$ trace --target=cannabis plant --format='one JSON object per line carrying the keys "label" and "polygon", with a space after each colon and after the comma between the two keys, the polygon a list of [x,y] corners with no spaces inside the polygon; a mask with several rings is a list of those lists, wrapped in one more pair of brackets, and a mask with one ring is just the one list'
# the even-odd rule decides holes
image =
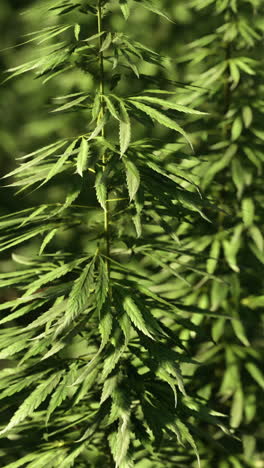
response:
{"label": "cannabis plant", "polygon": [[[208,409],[205,400],[197,395],[190,371],[195,365],[188,337],[202,336],[192,318],[193,314],[207,314],[204,309],[164,295],[164,283],[177,279],[189,287],[191,283],[184,276],[212,278],[212,273],[197,268],[195,254],[181,246],[176,232],[185,224],[203,226],[209,222],[208,214],[217,212],[214,203],[203,197],[195,181],[190,179],[182,161],[196,162],[192,142],[183,126],[187,115],[190,128],[205,117],[203,112],[179,101],[182,92],[192,95],[192,87],[165,78],[166,65],[171,60],[123,32],[113,30],[111,18],[117,14],[124,15],[123,30],[134,8],[146,9],[164,21],[171,18],[151,0],[92,1],[56,0],[36,4],[39,20],[47,22],[35,32],[31,31],[26,41],[36,43],[35,54],[30,61],[12,68],[7,79],[32,71],[43,83],[80,72],[87,81],[87,89],[76,89],[55,99],[50,112],[71,115],[77,125],[57,139],[34,151],[19,157],[20,165],[8,174],[8,185],[43,202],[1,218],[1,251],[10,254],[17,267],[0,275],[2,288],[12,288],[14,298],[2,304],[0,358],[6,362],[1,372],[1,453],[6,467],[95,467],[102,464],[107,467],[156,466],[181,466],[199,462],[197,447],[193,437],[198,421],[223,427],[220,413]],[[47,190],[53,183],[61,186],[56,203],[47,203]],[[158,75],[145,72],[147,63],[160,69]],[[26,245],[33,246],[29,256]]]}
{"label": "cannabis plant", "polygon": [[[208,275],[215,274],[223,283],[204,277],[201,282],[198,277],[189,278],[193,285],[188,294],[187,286],[184,300],[215,312],[229,316],[231,320],[221,317],[212,323],[200,316],[194,322],[202,326],[208,340],[201,343],[197,333],[195,349],[197,359],[207,361],[208,367],[206,371],[197,367],[195,383],[196,391],[214,406],[229,415],[230,426],[237,431],[238,441],[229,439],[229,454],[213,443],[204,449],[209,459],[207,466],[231,467],[262,466],[261,457],[263,439],[261,414],[263,410],[261,400],[264,384],[264,379],[261,369],[263,343],[261,339],[261,317],[258,311],[263,305],[263,191],[262,187],[263,153],[263,56],[262,52],[263,38],[263,2],[256,0],[237,0],[215,1],[194,0],[192,4],[197,26],[196,38],[187,46],[185,56],[179,58],[178,63],[189,64],[183,73],[199,87],[196,92],[185,97],[184,104],[192,103],[210,114],[206,128],[193,127],[192,137],[205,162],[201,165],[189,162],[187,167],[199,178],[202,191],[212,200],[216,200],[220,211],[211,217],[212,223],[193,227],[189,224],[181,227],[178,233],[186,249],[192,249],[200,258],[199,267],[207,269]],[[208,381],[209,368],[212,376]],[[208,17],[213,19],[208,23]]]}

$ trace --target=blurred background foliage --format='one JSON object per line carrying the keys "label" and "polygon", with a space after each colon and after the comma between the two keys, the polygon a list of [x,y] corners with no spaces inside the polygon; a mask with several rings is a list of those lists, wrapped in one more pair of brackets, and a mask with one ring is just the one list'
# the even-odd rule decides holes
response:
{"label": "blurred background foliage", "polygon": [[[162,54],[171,57],[169,69],[164,70],[156,65],[147,63],[141,66],[140,73],[164,80],[177,81],[183,103],[190,101],[195,102],[195,107],[210,113],[210,117],[196,123],[191,121],[187,126],[197,153],[204,162],[198,164],[192,159],[181,164],[200,185],[207,195],[224,210],[214,215],[211,224],[205,221],[192,225],[183,223],[177,233],[183,246],[200,256],[194,265],[222,279],[224,283],[207,279],[200,280],[193,270],[189,273],[187,284],[165,272],[156,273],[157,291],[171,298],[180,298],[186,305],[195,304],[210,309],[212,313],[226,313],[239,320],[237,326],[222,318],[212,319],[193,314],[194,330],[176,330],[186,342],[191,355],[207,365],[184,367],[185,378],[194,373],[189,390],[194,390],[215,409],[226,414],[236,437],[231,438],[220,431],[197,422],[197,434],[205,443],[198,442],[204,468],[225,468],[264,467],[263,398],[264,379],[260,369],[263,358],[263,262],[263,230],[264,200],[262,182],[264,126],[263,103],[263,46],[264,14],[252,15],[250,2],[244,2],[241,14],[245,21],[252,20],[259,36],[247,40],[231,34],[232,52],[223,49],[219,36],[225,33],[220,27],[226,22],[225,11],[215,10],[219,2],[202,2],[209,5],[209,9],[192,8],[200,2],[162,0],[162,4],[174,22],[169,22],[140,8],[134,9],[127,24],[115,8],[107,18],[111,30],[125,32]],[[17,158],[59,138],[79,134],[85,126],[85,113],[71,111],[61,114],[51,113],[57,96],[92,89],[97,85],[92,75],[75,68],[48,81],[42,86],[45,76],[36,79],[33,74],[25,74],[16,79],[5,81],[0,88],[0,164],[2,176],[15,167]],[[30,38],[29,33],[51,25],[52,18],[42,17],[39,9],[30,7],[39,3],[34,0],[1,0],[0,9],[1,48],[0,55],[1,80],[6,78],[6,70],[36,57],[38,50],[32,42],[19,45]],[[30,193],[15,194],[14,189],[1,188],[0,214],[3,215],[41,203],[54,204],[63,200],[70,186],[74,185],[74,178],[65,175],[47,188]],[[90,237],[73,229],[62,233],[53,240],[54,251],[66,249],[79,251],[81,242],[84,249]],[[165,448],[164,460],[170,460],[170,466],[195,466],[194,457],[189,458],[186,447],[173,463],[174,449],[173,444]],[[255,73],[247,73],[248,62],[238,70],[234,67],[221,68],[221,64],[230,59],[241,54],[257,61],[251,64]],[[118,85],[120,94],[136,92],[149,84],[147,80],[127,81],[124,76]],[[18,255],[34,255],[38,252],[39,242],[33,241],[15,250]],[[94,21],[79,13],[72,12],[69,23],[85,23],[93,34]],[[13,261],[8,253],[1,257],[0,272],[12,271]],[[92,206],[96,203],[93,192],[88,187],[81,197]],[[216,33],[218,27],[220,33],[206,42],[187,46],[191,42]],[[1,302],[14,297],[15,292],[10,289],[1,292]],[[200,86],[191,93],[181,87],[180,82]],[[155,137],[170,134],[164,128],[155,129]],[[209,69],[218,66],[219,70],[207,81]],[[151,263],[142,265],[142,273],[152,268]],[[155,467],[146,460],[137,467]],[[136,130],[135,139],[142,136],[140,125]],[[68,18],[66,14],[60,18],[62,24],[67,24]],[[66,30],[65,36],[73,34],[72,30]],[[181,271],[180,263],[175,266]]]}

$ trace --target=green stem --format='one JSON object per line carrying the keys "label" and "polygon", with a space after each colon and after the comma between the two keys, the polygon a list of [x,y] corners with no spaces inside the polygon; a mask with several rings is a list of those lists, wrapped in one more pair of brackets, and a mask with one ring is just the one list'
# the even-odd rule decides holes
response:
{"label": "green stem", "polygon": [[[104,58],[103,53],[104,52],[100,51],[102,46],[102,37],[100,34],[99,39],[99,57],[100,77],[100,81],[99,86],[101,97],[101,106],[102,112],[104,109],[102,97],[104,93]],[[98,26],[98,33],[101,34],[102,30],[102,11],[101,0],[98,0],[98,8],[97,12]]]}
{"label": "green stem", "polygon": [[[103,51],[101,51],[102,43],[102,37],[100,34],[99,38],[99,72],[100,76],[99,81],[100,101],[101,101],[100,111],[98,119],[103,118],[105,110],[103,97],[104,93],[104,85],[105,81],[104,70],[104,58]],[[110,255],[110,239],[109,226],[110,222],[109,215],[108,192],[106,198],[107,198],[106,205],[104,212],[104,225],[106,244],[106,254],[107,258],[106,263],[107,268],[108,276],[110,275],[110,263],[109,259]],[[102,31],[102,9],[101,0],[98,0],[97,16],[98,24],[98,31],[99,35]],[[104,151],[102,158],[103,168],[104,172],[106,168],[107,157],[106,159],[106,154]],[[104,127],[101,132],[101,136],[104,137],[105,135]]]}

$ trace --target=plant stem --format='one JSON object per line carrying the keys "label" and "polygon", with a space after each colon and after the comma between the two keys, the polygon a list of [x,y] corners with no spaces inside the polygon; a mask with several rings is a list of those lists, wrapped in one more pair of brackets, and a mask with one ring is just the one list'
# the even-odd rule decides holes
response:
{"label": "plant stem", "polygon": [[[102,37],[100,34],[99,39],[99,56],[100,76],[100,81],[99,86],[101,97],[101,108],[103,111],[103,103],[102,96],[104,93],[104,60],[103,51],[101,51],[102,43]],[[102,11],[101,0],[98,0],[98,8],[97,12],[98,26],[98,33],[101,34],[102,30]]]}
{"label": "plant stem", "polygon": [[[104,92],[104,84],[105,80],[104,73],[104,58],[103,51],[101,51],[102,43],[102,37],[103,36],[99,35],[99,71],[100,76],[99,80],[100,100],[101,103],[100,108],[99,118],[103,118],[104,114],[104,102],[103,98]],[[109,225],[110,221],[109,216],[109,205],[107,200],[106,205],[104,212],[104,226],[106,245],[106,264],[107,268],[108,276],[110,275],[110,265],[109,261],[110,253],[110,242]],[[98,24],[98,33],[100,34],[102,31],[102,9],[101,0],[98,0],[97,16]],[[103,168],[104,172],[106,168],[107,157],[106,159],[106,152],[104,151],[102,158]],[[104,137],[105,135],[104,127],[101,132],[101,136]],[[106,198],[108,201],[108,192]]]}

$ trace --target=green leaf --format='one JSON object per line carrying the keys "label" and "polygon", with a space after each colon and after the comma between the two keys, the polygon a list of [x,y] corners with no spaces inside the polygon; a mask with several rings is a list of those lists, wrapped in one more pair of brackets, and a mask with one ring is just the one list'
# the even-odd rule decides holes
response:
{"label": "green leaf", "polygon": [[66,340],[64,341],[55,341],[51,348],[41,357],[41,361],[43,361],[58,353],[66,346]]}
{"label": "green leaf", "polygon": [[214,341],[215,342],[217,343],[222,335],[223,335],[225,329],[225,325],[226,321],[225,319],[220,318],[214,322],[212,329],[212,337]]}
{"label": "green leaf", "polygon": [[119,2],[120,8],[122,12],[125,19],[126,20],[128,19],[130,11],[130,8],[128,4],[127,0],[119,0]]}
{"label": "green leaf", "polygon": [[247,362],[246,364],[245,362],[245,367],[254,380],[255,380],[262,389],[264,389],[264,376],[262,372],[260,370],[255,364],[251,362]]}
{"label": "green leaf", "polygon": [[109,281],[108,270],[106,262],[100,257],[99,258],[99,262],[98,275],[96,283],[95,291],[96,301],[96,309],[99,315],[107,297],[109,288]]}
{"label": "green leaf", "polygon": [[63,319],[62,323],[58,326],[55,332],[55,337],[59,335],[65,328],[68,328],[71,323],[90,306],[88,300],[93,290],[94,286],[94,259],[86,265],[81,274],[75,281],[72,289],[70,293],[68,301],[67,306]]}
{"label": "green leaf", "polygon": [[[89,141],[97,137],[102,131],[104,127],[106,122],[106,119],[105,114],[97,123],[96,127],[90,135],[87,141]],[[100,110],[100,107],[99,108]]]}
{"label": "green leaf", "polygon": [[101,97],[99,93],[96,93],[93,103],[92,110],[92,121],[90,122],[94,122],[97,118],[98,119],[101,109]]}
{"label": "green leaf", "polygon": [[240,136],[242,132],[243,128],[243,126],[241,118],[238,115],[234,121],[231,130],[231,136],[233,141],[237,140]]}
{"label": "green leaf", "polygon": [[252,309],[255,309],[260,307],[264,307],[264,295],[260,295],[262,296],[251,296],[247,297],[242,300],[242,304],[243,304]]}
{"label": "green leaf", "polygon": [[140,102],[141,103],[130,100],[131,104],[140,110],[148,115],[162,125],[173,130],[174,130],[182,135],[187,141],[193,150],[193,145],[185,131],[174,121],[159,111],[155,109]]}
{"label": "green leaf", "polygon": [[100,52],[102,52],[109,48],[110,44],[111,46],[112,40],[112,35],[111,33],[107,33],[107,34],[103,42],[99,51]]}
{"label": "green leaf", "polygon": [[238,339],[246,346],[250,346],[250,344],[247,338],[245,331],[244,326],[240,320],[236,319],[235,319],[231,321],[233,329]]}
{"label": "green leaf", "polygon": [[24,295],[25,296],[27,296],[31,294],[40,288],[48,283],[52,282],[56,279],[66,275],[67,273],[71,271],[86,259],[77,259],[67,264],[64,264],[58,267],[56,267],[51,271],[42,275],[39,279],[35,280],[30,286]]}
{"label": "green leaf", "polygon": [[104,403],[104,401],[105,401],[111,396],[117,385],[118,381],[117,375],[113,375],[113,376],[107,378],[104,383],[101,397],[100,404]]}
{"label": "green leaf", "polygon": [[38,163],[52,154],[53,154],[59,149],[67,143],[67,142],[68,141],[64,140],[52,144],[42,148],[32,153],[30,153],[26,155],[19,159],[27,159],[39,153],[41,153],[40,155],[30,161],[26,163],[24,163],[19,167],[13,171],[9,173],[2,178],[4,178],[19,174],[19,173],[23,172],[31,167],[36,165]]}
{"label": "green leaf", "polygon": [[88,157],[89,152],[89,148],[87,140],[83,137],[82,138],[79,150],[77,157],[77,172],[82,178],[83,172],[86,168],[86,165]]}
{"label": "green leaf", "polygon": [[127,314],[123,313],[119,318],[119,322],[120,328],[121,328],[125,338],[125,347],[127,346],[130,340],[133,330],[131,322]]}
{"label": "green leaf", "polygon": [[45,225],[43,224],[38,227],[30,230],[26,233],[16,237],[14,236],[5,242],[0,243],[0,251],[3,251],[8,249],[14,246],[24,242],[28,240],[54,228],[54,223],[52,224],[47,224]]}
{"label": "green leaf", "polygon": [[137,236],[137,238],[141,237],[142,233],[142,230],[141,217],[139,213],[138,213],[132,217],[132,220],[134,224]]}
{"label": "green leaf", "polygon": [[237,263],[237,254],[239,250],[241,243],[241,237],[243,229],[243,226],[244,225],[240,224],[235,227],[233,235],[231,239],[231,241],[229,241],[225,239],[222,243],[226,260],[230,267],[233,271],[238,272],[240,271],[238,266]]}
{"label": "green leaf", "polygon": [[219,282],[213,282],[211,290],[211,311],[216,311],[223,303],[226,298],[228,292],[228,288],[226,284],[223,284]]}
{"label": "green leaf", "polygon": [[61,169],[66,162],[72,154],[73,151],[78,139],[75,139],[67,148],[63,154],[53,166],[49,172],[43,183],[41,185],[45,184],[46,183],[58,173],[59,173]]}
{"label": "green leaf", "polygon": [[30,304],[15,311],[16,312],[11,313],[2,319],[0,321],[0,325],[4,323],[6,323],[16,319],[16,318],[21,317],[27,314],[28,313],[32,312],[36,309],[42,306],[46,303],[46,300],[42,301],[39,301],[34,304],[31,301]]}
{"label": "green leaf", "polygon": [[104,174],[102,171],[99,171],[96,176],[95,187],[97,199],[103,210],[106,210],[107,194],[107,187],[105,183],[105,179]]}
{"label": "green leaf", "polygon": [[121,156],[127,151],[131,138],[131,126],[130,119],[124,104],[120,101],[120,117],[119,132],[120,150]]}
{"label": "green leaf", "polygon": [[36,388],[24,401],[9,422],[5,429],[0,432],[2,434],[14,428],[23,421],[29,416],[31,416],[34,412],[53,390],[56,388],[60,381],[62,374],[62,370],[53,374]]}
{"label": "green leaf", "polygon": [[79,41],[79,37],[81,28],[79,24],[75,24],[74,29],[74,33],[76,41]]}
{"label": "green leaf", "polygon": [[220,252],[221,244],[219,240],[218,239],[214,239],[214,240],[211,247],[209,255],[209,259],[207,261],[207,271],[209,274],[213,274],[217,266],[219,256]]}
{"label": "green leaf", "polygon": [[33,220],[40,214],[47,209],[47,205],[42,205],[35,210],[26,218],[22,222],[19,226],[20,227],[21,227]]}
{"label": "green leaf", "polygon": [[156,372],[157,377],[164,381],[169,385],[173,392],[174,398],[174,403],[175,409],[177,406],[177,397],[176,384],[175,379],[171,377],[167,371],[161,365],[157,371]]}
{"label": "green leaf", "polygon": [[252,76],[253,76],[257,73],[249,66],[250,59],[249,59],[246,57],[240,57],[240,58],[236,60],[236,62],[243,71],[248,74]]}
{"label": "green leaf", "polygon": [[85,42],[89,42],[97,39],[101,36],[107,32],[103,30],[104,31],[102,31],[91,36],[84,40]]}
{"label": "green leaf", "polygon": [[256,245],[260,252],[263,252],[264,248],[264,241],[263,236],[260,230],[256,225],[252,225],[249,229],[249,233],[251,237]]}
{"label": "green leaf", "polygon": [[46,424],[47,424],[49,420],[51,415],[62,403],[69,395],[69,385],[71,385],[73,379],[76,372],[76,368],[74,364],[71,370],[65,375],[64,376],[61,382],[57,387],[52,396],[50,400],[46,415]]}
{"label": "green leaf", "polygon": [[191,446],[193,448],[197,458],[198,466],[200,468],[201,468],[200,458],[196,444],[188,428],[187,427],[181,420],[177,419],[177,421],[176,425],[178,426],[180,434],[181,434],[182,438],[186,440]]}
{"label": "green leaf", "polygon": [[232,88],[232,90],[236,88],[240,80],[240,71],[238,66],[236,65],[235,60],[236,59],[232,60],[230,58],[229,62],[229,66],[232,79],[233,83]]}
{"label": "green leaf", "polygon": [[140,185],[140,175],[138,170],[134,163],[126,158],[122,158],[126,168],[126,178],[129,195],[130,201],[131,201],[136,198],[135,197]]}
{"label": "green leaf", "polygon": [[44,312],[38,317],[29,324],[26,328],[28,330],[35,328],[40,327],[54,320],[64,312],[66,304],[66,302],[62,300],[57,300],[53,306],[49,308],[46,312]]}
{"label": "green leaf", "polygon": [[107,107],[107,108],[112,116],[117,120],[120,121],[120,117],[110,98],[111,97],[107,97],[109,96],[104,95],[103,98],[105,100]]}
{"label": "green leaf", "polygon": [[86,446],[86,442],[83,443],[78,445],[77,446],[77,447],[68,454],[67,457],[60,461],[60,468],[70,468],[74,466],[76,458],[85,450]]}
{"label": "green leaf", "polygon": [[77,98],[59,107],[52,111],[54,114],[54,112],[58,112],[66,110],[78,105],[86,99],[87,99],[87,97],[86,95]]}
{"label": "green leaf", "polygon": [[119,425],[117,433],[113,434],[112,443],[114,440],[114,444],[110,444],[112,453],[116,463],[116,468],[120,468],[124,466],[131,467],[131,463],[129,463],[128,454],[129,447],[130,443],[131,431],[129,421],[130,423],[130,419],[129,412],[125,413],[124,411],[119,421]]}
{"label": "green leaf", "polygon": [[9,464],[4,467],[7,468],[18,468],[22,466],[26,466],[29,468],[33,468],[37,464],[39,468],[42,468],[48,466],[54,466],[54,464],[59,458],[62,452],[61,448],[58,450],[54,450],[42,453],[38,451],[39,452],[34,452],[26,455],[20,458],[16,461]]}
{"label": "green leaf", "polygon": [[189,107],[159,98],[146,96],[140,96],[138,97],[131,97],[130,96],[129,101],[141,101],[148,102],[159,105],[168,109],[171,109],[176,110],[179,112],[192,114],[203,115],[208,115],[208,113],[199,111],[190,107]]}
{"label": "green leaf", "polygon": [[[98,373],[99,371],[98,366],[94,365],[91,371],[91,369],[90,368],[88,374],[84,379],[82,375],[80,379],[81,387],[79,391],[78,389],[78,392],[73,403],[77,405],[79,401],[80,401],[87,396],[87,393],[92,386],[96,384],[96,379],[98,379]],[[72,383],[76,383],[76,380],[75,382]]]}
{"label": "green leaf", "polygon": [[163,9],[160,9],[157,1],[155,0],[133,0],[135,1],[141,5],[144,8],[164,18],[170,22],[174,23],[174,22],[169,16],[164,13]]}
{"label": "green leaf", "polygon": [[49,232],[45,237],[43,241],[39,250],[39,255],[42,255],[46,247],[56,234],[58,232],[58,228],[55,228]]}
{"label": "green leaf", "polygon": [[100,352],[105,346],[109,341],[110,336],[111,334],[113,321],[110,306],[109,308],[108,303],[106,307],[104,306],[102,311],[100,315],[100,319],[99,328],[101,336]]}
{"label": "green leaf", "polygon": [[221,171],[225,168],[229,166],[230,162],[234,157],[238,149],[237,144],[231,144],[227,149],[224,154],[224,155],[217,159],[216,162],[210,164],[207,169],[204,173],[203,176],[204,181],[203,184],[204,187],[207,187],[211,182],[214,178],[217,173]]}
{"label": "green leaf", "polygon": [[73,202],[77,199],[80,194],[82,186],[81,188],[80,184],[79,186],[70,188],[68,189],[68,193],[65,201],[63,205],[54,213],[57,215],[61,213],[72,205]]}
{"label": "green leaf", "polygon": [[237,189],[237,193],[239,199],[240,198],[243,192],[245,185],[245,174],[244,169],[241,164],[239,160],[237,158],[233,159],[231,168],[232,170],[232,178],[235,185]]}
{"label": "green leaf", "polygon": [[22,338],[21,340],[17,339],[14,343],[9,346],[6,346],[5,349],[0,352],[0,359],[7,359],[14,355],[18,353],[23,349],[27,348],[28,346],[27,338],[28,339],[30,339],[32,335],[24,333]]}
{"label": "green leaf", "polygon": [[249,227],[253,225],[255,214],[255,206],[253,201],[252,198],[247,197],[242,200],[242,215],[243,221],[246,227]]}
{"label": "green leaf", "polygon": [[141,312],[138,307],[134,301],[131,296],[126,296],[124,300],[123,301],[123,307],[131,321],[135,326],[137,329],[150,338],[153,339],[153,337],[149,331],[143,317]]}
{"label": "green leaf", "polygon": [[253,120],[253,116],[251,107],[248,106],[244,106],[242,110],[242,114],[245,127],[248,128],[249,128]]}
{"label": "green leaf", "polygon": [[100,376],[100,379],[103,383],[105,380],[110,374],[116,366],[121,358],[125,350],[126,346],[122,346],[117,348],[109,355],[108,355],[104,361],[103,370]]}
{"label": "green leaf", "polygon": [[[244,146],[243,149],[245,154],[252,164],[254,164],[256,167],[259,175],[262,174],[262,159],[257,151],[252,150],[252,148]],[[245,183],[247,183],[247,174],[245,174]]]}

